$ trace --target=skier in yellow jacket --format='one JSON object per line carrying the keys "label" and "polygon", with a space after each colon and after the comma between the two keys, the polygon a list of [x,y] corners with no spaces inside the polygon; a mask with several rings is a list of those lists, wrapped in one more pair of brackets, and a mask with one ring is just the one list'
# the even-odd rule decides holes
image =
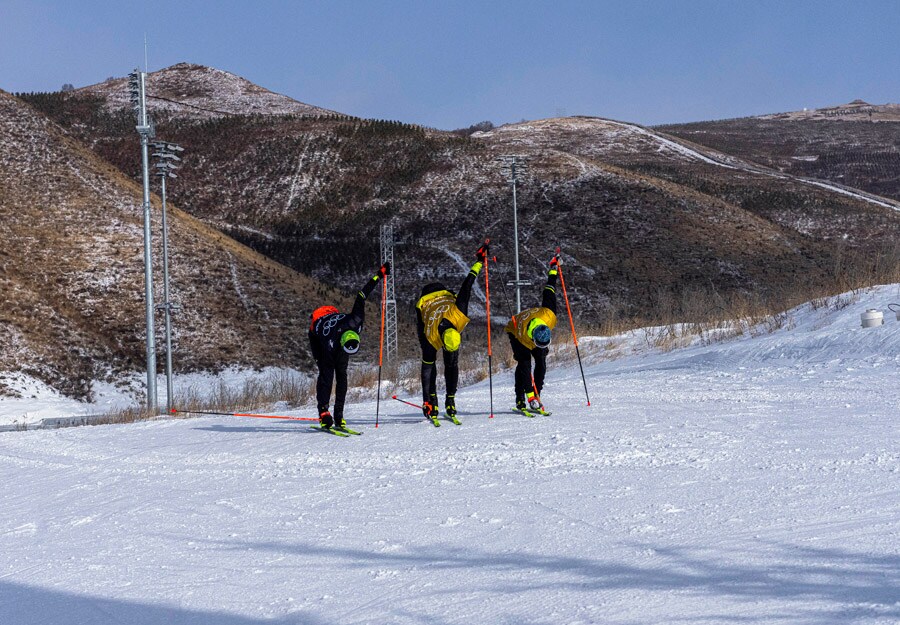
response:
{"label": "skier in yellow jacket", "polygon": [[444,353],[444,374],[446,386],[445,413],[454,423],[458,423],[455,399],[459,375],[458,362],[461,333],[469,322],[467,315],[471,289],[482,268],[487,252],[483,245],[476,253],[477,261],[468,273],[461,286],[458,295],[451,292],[441,283],[432,283],[425,286],[417,303],[417,332],[422,351],[421,377],[423,400],[423,412],[436,426],[439,413],[436,382],[437,375],[436,362],[437,352],[442,349]]}
{"label": "skier in yellow jacket", "polygon": [[[555,255],[550,264],[546,284],[543,290],[541,306],[524,310],[512,317],[505,329],[508,334],[516,363],[515,379],[516,409],[520,411],[533,411],[548,415],[541,402],[540,397],[546,372],[546,360],[551,340],[551,331],[557,323],[555,286],[558,272],[558,260]],[[531,361],[533,357],[535,362],[533,378],[531,371]]]}

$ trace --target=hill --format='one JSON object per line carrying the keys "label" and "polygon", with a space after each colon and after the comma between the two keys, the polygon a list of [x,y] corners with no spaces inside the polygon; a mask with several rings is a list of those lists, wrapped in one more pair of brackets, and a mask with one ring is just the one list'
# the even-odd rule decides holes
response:
{"label": "hill", "polygon": [[[456,285],[478,241],[490,235],[503,266],[497,278],[511,277],[512,237],[511,195],[496,158],[511,151],[528,159],[531,171],[518,190],[524,276],[538,280],[555,246],[562,245],[578,317],[589,324],[624,318],[695,318],[737,302],[784,306],[805,296],[837,291],[849,282],[871,280],[874,272],[892,274],[900,263],[893,243],[900,232],[900,214],[891,200],[792,176],[640,126],[598,118],[576,117],[513,124],[467,137],[397,122],[355,119],[344,116],[236,115],[201,120],[169,110],[160,110],[159,135],[187,147],[184,173],[172,190],[174,199],[192,214],[268,256],[316,278],[348,289],[360,281],[377,251],[378,226],[391,221],[403,246],[398,249],[398,296],[410,303],[424,282],[439,278]],[[132,178],[139,173],[133,125],[127,115],[109,114],[107,99],[77,93],[34,95],[26,98]],[[526,294],[526,304],[538,297],[536,288]],[[411,320],[411,305],[400,312]]]}
{"label": "hill", "polygon": [[[274,115],[321,115],[334,113],[325,109],[300,102],[286,96],[272,92],[230,72],[191,63],[180,63],[149,74],[147,80],[148,106],[152,106],[157,115],[164,112],[183,118],[198,119],[212,119],[235,115],[257,114]],[[113,79],[78,89],[73,94],[76,98],[101,99],[107,111],[114,112],[131,109],[127,77]]]}
{"label": "hill", "polygon": [[[141,188],[28,105],[0,91],[0,220],[4,224],[0,245],[0,288],[4,297],[0,315],[0,394],[16,394],[7,376],[16,371],[30,375],[74,398],[90,399],[94,381],[125,382],[126,374],[145,367],[144,293]],[[170,251],[173,300],[184,308],[175,318],[176,365],[180,371],[218,370],[231,365],[254,367],[273,365],[307,368],[310,363],[305,340],[305,315],[320,297],[340,298],[333,291],[243,246],[200,221],[170,205]],[[154,238],[159,245],[158,203],[154,212]],[[156,302],[162,301],[161,280],[157,280]],[[159,262],[154,275],[161,277]]]}
{"label": "hill", "polygon": [[661,126],[657,130],[750,160],[791,175],[816,178],[900,200],[900,104],[871,105],[859,99],[846,105],[736,119]]}

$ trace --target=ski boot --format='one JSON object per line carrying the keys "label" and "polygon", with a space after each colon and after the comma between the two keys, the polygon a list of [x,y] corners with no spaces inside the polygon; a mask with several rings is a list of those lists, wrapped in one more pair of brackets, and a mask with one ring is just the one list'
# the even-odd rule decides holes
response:
{"label": "ski boot", "polygon": [[336,429],[346,429],[347,425],[346,420],[342,417],[334,416],[334,423],[333,427]]}
{"label": "ski boot", "polygon": [[527,393],[528,403],[528,407],[531,412],[543,415],[549,415],[550,413],[545,409],[538,396],[534,393]]}
{"label": "ski boot", "polygon": [[319,418],[319,422],[320,426],[324,429],[331,429],[334,424],[334,420],[330,412],[326,409],[327,410],[320,411]]}
{"label": "ski boot", "polygon": [[517,398],[515,408],[514,410],[523,414],[529,417],[533,417],[535,416],[530,410],[526,401],[523,397],[521,398]]}
{"label": "ski boot", "polygon": [[455,404],[455,395],[447,395],[445,399],[445,413],[448,419],[452,422],[457,425],[461,424],[457,417],[457,412]]}
{"label": "ski boot", "polygon": [[427,401],[423,403],[422,408],[424,416],[428,418],[432,422],[435,427],[440,427],[440,422],[438,421],[438,417],[439,411],[437,405],[433,404]]}

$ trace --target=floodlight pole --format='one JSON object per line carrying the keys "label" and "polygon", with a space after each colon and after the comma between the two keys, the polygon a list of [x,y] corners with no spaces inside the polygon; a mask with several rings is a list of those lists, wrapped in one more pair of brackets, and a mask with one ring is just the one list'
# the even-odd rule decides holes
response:
{"label": "floodlight pole", "polygon": [[512,188],[513,210],[513,223],[514,231],[513,235],[514,245],[515,280],[509,284],[515,285],[516,301],[516,315],[521,311],[521,287],[531,285],[530,281],[521,281],[520,276],[519,249],[518,238],[517,211],[517,180],[519,173],[527,167],[520,157],[513,155],[498,157],[499,161],[509,168],[510,183]]}
{"label": "floodlight pole", "polygon": [[167,176],[164,172],[161,176],[162,224],[163,252],[164,295],[166,350],[166,361],[165,365],[167,392],[167,414],[171,414],[173,406],[172,355],[172,336],[169,282],[168,249],[166,198],[166,182]]}
{"label": "floodlight pole", "polygon": [[514,252],[516,291],[516,313],[521,312],[521,299],[520,270],[518,240],[517,213],[517,185],[516,158],[513,157],[510,164],[513,204],[514,245]]}
{"label": "floodlight pole", "polygon": [[153,131],[146,107],[146,73],[135,70],[130,76],[132,98],[137,116],[137,124],[136,129],[140,137],[141,146],[143,193],[145,288],[146,316],[147,402],[147,410],[152,415],[158,414],[158,406],[156,380],[156,352],[154,318],[151,244],[150,230],[151,226],[151,215],[148,144]]}
{"label": "floodlight pole", "polygon": [[165,365],[167,392],[167,414],[171,414],[173,410],[173,395],[172,334],[171,312],[179,307],[173,304],[170,299],[167,215],[167,177],[177,177],[173,170],[177,168],[172,161],[180,160],[175,153],[184,150],[180,146],[164,142],[156,142],[152,145],[156,151],[152,156],[157,157],[156,169],[161,181],[161,203],[162,207],[161,218],[163,249],[163,265],[164,303],[158,307],[164,309],[165,321],[166,361]]}

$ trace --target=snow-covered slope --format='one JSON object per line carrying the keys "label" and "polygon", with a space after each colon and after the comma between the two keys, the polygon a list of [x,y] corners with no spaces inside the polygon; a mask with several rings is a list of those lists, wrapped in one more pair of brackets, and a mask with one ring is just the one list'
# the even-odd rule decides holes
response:
{"label": "snow-covered slope", "polygon": [[[601,340],[584,341],[592,408],[586,408],[578,366],[553,364],[544,394],[554,416],[530,419],[508,412],[512,384],[508,374],[494,376],[495,419],[488,419],[488,383],[460,390],[463,425],[434,428],[402,404],[381,402],[380,428],[374,429],[374,402],[350,405],[347,419],[365,435],[344,440],[294,423],[212,418],[0,434],[0,622],[24,625],[52,623],[132,624],[469,623],[896,623],[900,618],[900,442],[897,420],[900,324],[892,315],[880,329],[860,329],[859,311],[900,300],[898,285],[792,311],[780,329],[730,341],[603,360]],[[640,341],[638,334],[618,338],[619,345]]]}

